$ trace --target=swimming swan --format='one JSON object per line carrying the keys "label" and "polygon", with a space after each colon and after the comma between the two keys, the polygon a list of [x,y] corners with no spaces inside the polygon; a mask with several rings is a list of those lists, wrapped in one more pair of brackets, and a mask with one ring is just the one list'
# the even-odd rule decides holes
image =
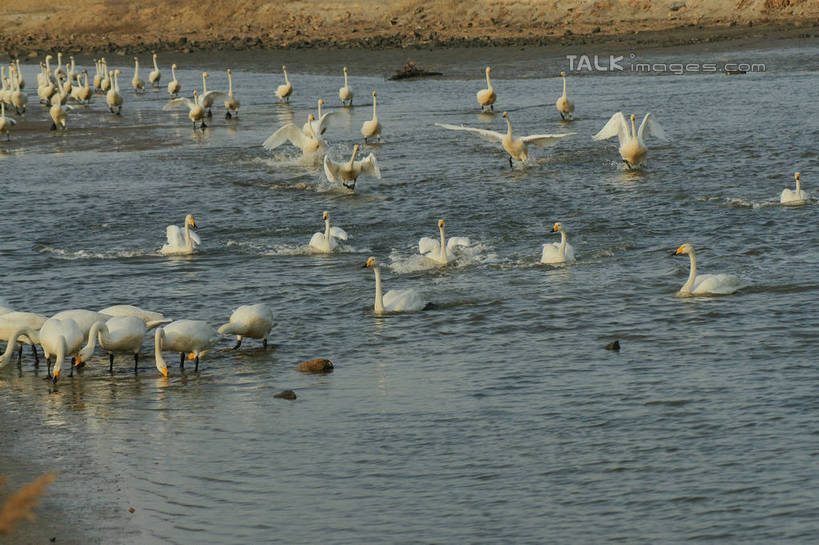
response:
{"label": "swimming swan", "polygon": [[324,211],[323,218],[325,225],[325,232],[315,232],[308,245],[313,249],[320,252],[328,253],[335,249],[338,244],[335,239],[343,240],[344,241],[348,240],[348,234],[341,228],[334,226],[330,227],[330,216],[328,211]]}
{"label": "swimming swan", "polygon": [[558,243],[549,243],[543,244],[542,251],[541,263],[549,264],[566,263],[571,263],[575,262],[575,255],[573,246],[567,242],[567,236],[562,224],[558,222],[553,225],[552,233],[559,232],[562,240]]}
{"label": "swimming swan", "polygon": [[357,179],[362,173],[372,175],[379,179],[381,178],[381,173],[374,154],[370,153],[366,158],[356,161],[356,157],[359,151],[359,145],[355,144],[353,153],[349,161],[342,163],[337,163],[329,159],[329,155],[325,155],[323,160],[325,174],[330,182],[335,182],[339,181],[348,189],[354,190]]}
{"label": "swimming swan", "polygon": [[380,267],[375,257],[370,257],[363,266],[373,268],[375,276],[375,292],[374,313],[381,314],[388,312],[416,311],[425,309],[428,305],[415,290],[411,289],[399,290],[391,290],[382,296]]}
{"label": "swimming swan", "polygon": [[155,356],[157,369],[166,377],[168,373],[167,365],[162,355],[162,349],[180,353],[180,367],[184,367],[185,354],[188,353],[187,359],[195,359],[195,371],[198,371],[199,358],[205,355],[219,340],[219,332],[204,321],[184,319],[175,321],[163,327],[157,328],[155,335]]}
{"label": "swimming swan", "polygon": [[627,122],[622,112],[616,112],[607,123],[592,139],[601,140],[617,136],[619,141],[619,153],[629,169],[644,163],[647,152],[647,148],[644,141],[644,133],[647,128],[652,136],[664,141],[668,140],[663,128],[654,118],[650,112],[646,114],[638,130],[635,125],[635,115],[630,115],[631,127]]}
{"label": "swimming swan", "polygon": [[567,97],[567,84],[565,72],[561,72],[560,74],[563,79],[563,94],[556,102],[556,107],[560,114],[562,120],[569,119],[569,120],[573,119],[574,105]]}
{"label": "swimming swan", "polygon": [[185,254],[193,254],[201,243],[200,237],[190,229],[197,229],[196,224],[192,215],[188,214],[185,218],[184,229],[184,237],[181,229],[175,225],[168,225],[166,229],[166,237],[167,241],[160,250],[160,253],[164,255]]}
{"label": "swimming swan", "polygon": [[238,110],[239,112],[240,103],[234,96],[233,92],[232,77],[232,73],[231,69],[227,69],[229,84],[228,100],[224,101],[224,105],[227,110],[225,116],[226,119],[231,119],[233,116],[238,117]]}
{"label": "swimming swan", "polygon": [[189,111],[188,116],[193,124],[193,129],[195,132],[197,120],[200,122],[200,127],[203,132],[207,125],[204,121],[205,111],[199,100],[198,91],[194,90],[193,93],[193,100],[190,100],[185,97],[179,97],[171,100],[162,107],[162,111],[167,111],[180,108],[182,106],[187,107]]}
{"label": "swimming swan", "polygon": [[353,93],[352,89],[348,86],[348,71],[346,65],[343,69],[344,75],[344,86],[339,89],[339,97],[341,101],[343,106],[352,106],[353,97]]}
{"label": "swimming swan", "polygon": [[285,65],[283,65],[282,68],[285,80],[285,84],[279,85],[276,90],[275,95],[279,98],[280,102],[288,102],[293,90],[292,85],[289,80],[287,74]]}
{"label": "swimming swan", "polygon": [[152,85],[152,87],[156,87],[160,85],[159,84],[161,77],[161,73],[158,67],[157,62],[157,54],[153,53],[153,62],[154,70],[149,73],[149,81]]}
{"label": "swimming swan", "polygon": [[268,342],[267,337],[273,325],[273,314],[271,309],[266,305],[262,303],[251,305],[243,305],[235,309],[231,315],[228,323],[218,328],[218,333],[222,335],[237,335],[237,342],[233,349],[239,349],[243,338],[247,338],[262,339],[263,345],[266,349]]}
{"label": "swimming swan", "polygon": [[485,72],[487,88],[477,92],[477,101],[481,107],[481,111],[483,111],[488,107],[490,111],[494,111],[494,104],[496,100],[496,93],[495,93],[490,80],[491,67],[486,67]]}
{"label": "swimming swan", "polygon": [[281,127],[263,142],[263,147],[268,150],[273,150],[287,141],[300,149],[304,155],[317,152],[323,148],[323,142],[320,140],[312,129],[313,114],[309,114],[308,119],[308,129],[310,134],[306,134],[292,123],[289,123]]}
{"label": "swimming swan", "polygon": [[440,241],[428,237],[424,237],[419,240],[419,253],[429,259],[439,264],[445,265],[456,257],[454,252],[461,247],[467,247],[471,245],[470,239],[466,237],[452,237],[446,240],[444,231],[445,223],[443,219],[439,219],[438,224],[440,235]]}
{"label": "swimming swan", "polygon": [[168,83],[167,90],[170,95],[174,97],[179,93],[181,89],[181,85],[176,77],[175,70],[177,69],[177,65],[173,64],[171,68],[172,74],[172,80]]}
{"label": "swimming swan", "polygon": [[690,259],[690,273],[688,279],[678,292],[677,296],[705,295],[712,294],[729,294],[735,292],[739,286],[739,280],[737,276],[730,274],[717,274],[697,275],[696,261],[694,249],[691,245],[686,243],[679,247],[673,255],[687,254]]}
{"label": "swimming swan", "polygon": [[503,116],[506,120],[507,124],[507,130],[506,134],[488,130],[447,124],[434,123],[435,125],[449,130],[463,131],[475,134],[491,142],[500,143],[510,156],[509,162],[511,168],[513,159],[524,162],[528,161],[528,145],[534,145],[543,148],[547,146],[553,145],[563,138],[577,133],[532,135],[518,138],[513,137],[511,121],[507,112],[503,112]]}
{"label": "swimming swan", "polygon": [[381,139],[381,130],[382,128],[377,116],[376,103],[376,98],[377,96],[375,91],[372,92],[373,100],[373,116],[371,120],[364,122],[361,129],[361,133],[364,137],[366,144],[368,138],[378,137],[379,143]]}
{"label": "swimming swan", "polygon": [[[800,180],[800,173],[796,172],[794,176],[796,183],[796,188],[793,190],[787,188],[783,189],[780,198],[780,204],[799,205],[803,204],[807,201],[808,197],[807,193],[801,189]],[[1,128],[0,132],[2,132]]]}

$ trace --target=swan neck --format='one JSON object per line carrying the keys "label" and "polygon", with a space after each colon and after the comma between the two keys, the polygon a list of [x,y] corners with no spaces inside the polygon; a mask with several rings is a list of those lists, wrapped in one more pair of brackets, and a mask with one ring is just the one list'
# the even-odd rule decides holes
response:
{"label": "swan neck", "polygon": [[176,80],[175,69],[172,65],[171,69],[172,73],[172,78],[175,82]]}
{"label": "swan neck", "polygon": [[690,261],[690,271],[689,276],[686,282],[683,286],[680,291],[685,292],[690,292],[692,286],[693,286],[696,276],[696,271],[697,271],[695,254],[693,250],[688,253]]}
{"label": "swan neck", "polygon": [[228,74],[229,84],[229,94],[232,98],[233,95],[232,80],[232,76],[229,72]]}
{"label": "swan neck", "polygon": [[798,194],[801,190],[800,179],[798,178],[796,178],[796,193]]}
{"label": "swan neck", "polygon": [[357,154],[357,150],[354,149],[350,160],[349,167],[352,168],[354,164]]}
{"label": "swan neck", "polygon": [[376,116],[376,96],[373,96],[373,117],[375,120]]}
{"label": "swan neck", "polygon": [[165,337],[163,328],[158,327],[155,333],[155,356],[156,364],[158,368],[167,368],[167,364],[164,359],[162,353],[162,348],[164,344],[164,339]]}
{"label": "swan neck", "polygon": [[512,127],[510,118],[507,115],[506,119],[508,128],[507,132],[507,136],[508,138],[512,138]]}
{"label": "swan neck", "polygon": [[158,72],[157,58],[155,54],[153,57],[153,63],[155,70],[157,70]]}
{"label": "swan neck", "polygon": [[191,251],[193,249],[192,247],[192,243],[190,235],[190,226],[188,221],[186,219],[185,224],[185,242],[187,250]]}
{"label": "swan neck", "polygon": [[376,313],[380,313],[384,311],[383,298],[382,294],[381,279],[380,267],[376,264],[373,268],[375,276],[375,295],[374,310]]}
{"label": "swan neck", "polygon": [[565,76],[563,76],[563,97],[566,98],[567,96],[567,81]]}
{"label": "swan neck", "polygon": [[202,95],[204,96],[207,92],[206,82],[206,78],[203,73],[202,79],[203,83],[203,90]]}
{"label": "swan neck", "polygon": [[565,255],[566,251],[567,237],[566,233],[562,228],[560,231],[561,239],[559,247],[560,252]]}
{"label": "swan neck", "polygon": [[90,358],[96,345],[98,335],[108,337],[108,329],[104,322],[100,320],[94,323],[89,331],[88,339],[86,345],[82,350],[80,354],[83,360]]}
{"label": "swan neck", "polygon": [[322,113],[322,103],[320,100],[317,104],[318,108],[318,118],[321,119]]}
{"label": "swan neck", "polygon": [[32,330],[28,328],[20,327],[13,331],[12,332],[8,339],[8,343],[5,351],[0,358],[0,368],[6,365],[11,359],[17,347],[18,337],[22,335],[28,336],[31,341],[34,342],[35,334]]}
{"label": "swan neck", "polygon": [[486,80],[488,89],[491,90],[493,89],[491,84],[489,72],[488,70],[486,73]]}
{"label": "swan neck", "polygon": [[288,85],[290,84],[288,76],[286,70],[283,70],[285,81]]}
{"label": "swan neck", "polygon": [[330,219],[328,218],[326,219],[325,220],[325,234],[324,232],[325,239],[328,243],[330,240]]}
{"label": "swan neck", "polygon": [[348,75],[346,71],[344,73],[345,84],[345,88],[348,87]]}
{"label": "swan neck", "polygon": [[443,264],[447,262],[446,250],[445,239],[444,227],[442,225],[440,228],[440,260]]}
{"label": "swan neck", "polygon": [[636,128],[635,119],[633,118],[631,119],[631,123],[632,135],[631,133],[632,138],[635,138],[637,136],[637,132]]}

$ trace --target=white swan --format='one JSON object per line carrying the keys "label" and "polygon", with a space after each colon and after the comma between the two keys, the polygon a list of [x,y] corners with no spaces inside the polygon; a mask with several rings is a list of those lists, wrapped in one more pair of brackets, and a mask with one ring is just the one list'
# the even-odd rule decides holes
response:
{"label": "white swan", "polygon": [[64,130],[67,128],[67,112],[73,109],[71,106],[62,107],[62,102],[60,99],[58,94],[52,95],[52,105],[48,111],[53,122],[50,130],[57,130],[58,127]]}
{"label": "white swan", "polygon": [[494,104],[496,100],[496,93],[495,93],[490,80],[491,67],[486,67],[485,72],[487,88],[477,92],[477,101],[481,107],[481,111],[483,111],[488,107],[490,111],[494,111]]}
{"label": "white swan", "polygon": [[97,334],[100,346],[109,356],[109,372],[113,372],[114,355],[118,353],[133,354],[134,360],[134,372],[136,373],[138,369],[139,352],[148,328],[143,320],[135,316],[117,316],[109,318],[106,322],[96,322],[92,328],[90,335]]}
{"label": "white swan", "polygon": [[16,124],[16,120],[10,118],[6,118],[5,113],[5,103],[0,102],[0,135],[5,134],[7,141],[10,140],[10,128]]}
{"label": "white swan", "polygon": [[172,74],[172,80],[168,83],[167,90],[170,95],[174,97],[181,91],[181,85],[177,79],[175,72],[177,65],[173,64],[171,68]]}
{"label": "white swan", "polygon": [[622,112],[616,112],[607,123],[592,139],[601,140],[617,136],[619,141],[619,153],[629,169],[644,163],[647,152],[647,148],[644,141],[644,135],[646,128],[651,135],[663,141],[668,140],[662,127],[654,118],[650,112],[646,114],[638,130],[635,125],[635,115],[630,116],[631,123],[630,128]]}
{"label": "white swan", "polygon": [[65,76],[65,72],[63,71],[62,64],[62,53],[58,51],[57,61],[57,65],[54,71],[54,77],[58,79]]}
{"label": "white swan", "polygon": [[312,129],[312,121],[316,118],[309,113],[307,126],[309,134],[306,134],[292,123],[289,123],[281,127],[263,142],[263,147],[268,150],[273,150],[287,141],[300,149],[304,155],[319,152],[324,146],[323,141],[321,141]]}
{"label": "white swan", "polygon": [[158,67],[157,62],[157,54],[153,53],[153,62],[154,70],[149,73],[149,81],[153,87],[158,87],[161,77],[161,73]]}
{"label": "white swan", "polygon": [[198,100],[199,104],[207,111],[207,117],[212,117],[211,108],[215,100],[223,99],[226,95],[222,92],[214,91],[207,91],[207,78],[209,77],[209,73],[203,72],[202,76],[203,84],[203,91]]}
{"label": "white swan", "polygon": [[687,254],[690,259],[690,273],[688,279],[678,292],[677,296],[705,295],[712,294],[729,294],[735,292],[739,286],[739,280],[737,276],[730,274],[715,274],[697,275],[696,259],[694,249],[691,245],[686,243],[679,247],[673,255]]}
{"label": "white swan", "polygon": [[145,83],[139,76],[139,62],[137,57],[134,57],[135,67],[135,71],[134,75],[132,79],[132,85],[136,93],[142,93],[145,87]]}
{"label": "white swan", "polygon": [[88,336],[94,324],[98,322],[104,322],[111,317],[102,313],[86,309],[72,309],[58,312],[50,318],[61,320],[66,320],[70,319],[76,323],[85,338]]}
{"label": "white swan", "polygon": [[234,96],[233,92],[232,77],[232,73],[231,69],[227,69],[229,84],[228,99],[224,103],[226,110],[225,118],[230,120],[233,116],[238,117],[238,113],[240,105],[240,103]]}
{"label": "white swan", "polygon": [[292,85],[289,81],[285,65],[283,65],[282,68],[285,80],[285,84],[279,85],[276,90],[275,95],[279,98],[280,102],[288,102],[293,90]]}
{"label": "white swan", "polygon": [[564,120],[568,118],[569,120],[573,119],[573,113],[575,108],[573,103],[567,99],[567,84],[565,72],[561,72],[560,74],[563,80],[563,94],[556,102],[556,107],[562,119]]}
{"label": "white swan", "polygon": [[273,325],[273,314],[270,308],[266,305],[262,303],[251,305],[243,305],[234,310],[230,317],[229,322],[218,328],[218,333],[222,335],[237,335],[237,342],[233,349],[239,349],[243,338],[247,338],[262,339],[263,347],[267,347],[268,342],[267,337]]}
{"label": "white swan", "polygon": [[353,98],[354,95],[352,90],[348,84],[348,71],[346,65],[343,69],[344,75],[344,86],[339,89],[339,97],[341,101],[343,106],[352,106]]}
{"label": "white swan", "polygon": [[795,190],[784,188],[780,196],[780,204],[799,205],[803,204],[807,201],[808,197],[807,193],[801,189],[800,180],[800,173],[796,172],[794,176],[795,177],[796,185]]}
{"label": "white swan", "polygon": [[205,110],[200,101],[197,90],[193,90],[193,101],[185,97],[179,97],[171,100],[162,107],[162,111],[167,111],[181,108],[183,106],[189,108],[188,116],[193,124],[193,129],[195,132],[197,120],[200,124],[200,128],[204,133],[204,129],[208,127],[204,120],[205,114]]}
{"label": "white swan", "polygon": [[553,224],[552,233],[559,232],[561,236],[560,243],[549,243],[543,244],[542,249],[541,263],[549,264],[566,263],[575,263],[575,254],[573,246],[567,242],[566,232],[560,222]]}
{"label": "white swan", "polygon": [[[106,102],[109,108],[109,112],[119,115],[121,114],[123,99],[120,93],[120,90],[118,82],[118,77],[120,70],[110,71],[109,74],[110,86],[106,94]],[[105,81],[103,81],[103,89],[105,86]],[[118,108],[116,112],[114,112],[114,108]]]}
{"label": "white swan", "polygon": [[344,240],[348,240],[348,234],[341,228],[334,226],[330,227],[330,216],[328,211],[324,211],[323,216],[323,220],[325,224],[325,232],[315,232],[309,243],[310,247],[317,251],[328,253],[335,249],[338,244],[335,239]]}
{"label": "white swan", "polygon": [[102,75],[102,79],[100,85],[100,89],[104,94],[110,91],[113,86],[113,78],[111,74],[108,69],[106,60],[103,58],[101,61]]}
{"label": "white swan", "polygon": [[326,132],[328,124],[329,124],[328,119],[334,113],[330,112],[322,114],[322,106],[324,103],[323,99],[318,99],[317,104],[318,116],[312,121],[308,121],[303,125],[302,130],[306,135],[310,135],[310,127],[312,127],[312,132],[316,135],[321,136]]}
{"label": "white swan", "polygon": [[22,72],[20,64],[19,58],[16,58],[14,62],[16,67],[17,77],[17,82],[18,86],[21,90],[25,88],[25,81]]}
{"label": "white swan", "polygon": [[376,98],[377,96],[375,91],[372,92],[373,100],[373,116],[371,120],[364,122],[361,129],[361,134],[364,136],[365,144],[368,138],[378,137],[379,143],[381,139],[381,125],[378,119],[376,107]]}
{"label": "white swan", "polygon": [[355,190],[356,180],[362,173],[372,175],[379,179],[381,178],[381,173],[374,154],[370,153],[366,158],[358,161],[355,160],[360,148],[357,144],[354,147],[353,153],[349,161],[342,163],[337,163],[329,159],[329,155],[325,155],[323,163],[326,176],[330,182],[340,181],[347,189]]}
{"label": "white swan", "polygon": [[456,259],[455,252],[462,247],[467,247],[471,245],[470,239],[466,237],[451,237],[446,241],[444,230],[445,224],[444,219],[439,219],[438,224],[440,235],[440,241],[427,237],[422,237],[419,241],[419,253],[429,259],[441,265],[446,265],[448,262]]}
{"label": "white swan", "polygon": [[[9,342],[15,337],[17,342],[28,344],[32,347],[32,351],[36,361],[38,361],[38,357],[35,345],[39,343],[39,331],[47,319],[47,317],[36,313],[14,311],[10,310],[0,315],[0,339]],[[18,357],[18,361],[22,359],[22,343],[19,347]],[[8,362],[8,360],[0,361],[0,368]],[[27,335],[20,334],[19,331],[23,329],[27,331]],[[6,347],[11,355],[13,348]],[[14,332],[18,332],[17,336]]]}
{"label": "white swan", "polygon": [[92,84],[96,92],[101,90],[102,76],[103,71],[102,66],[102,60],[100,59],[95,61],[95,74],[92,81]]}
{"label": "white swan", "polygon": [[382,296],[381,279],[380,267],[375,257],[370,257],[363,266],[374,269],[375,279],[375,292],[374,313],[379,314],[387,312],[416,311],[425,309],[428,305],[414,289],[396,290],[391,290]]}
{"label": "white swan", "polygon": [[435,123],[435,125],[449,130],[464,131],[477,135],[491,142],[500,143],[504,149],[510,155],[509,160],[510,168],[512,165],[512,158],[525,163],[528,158],[528,145],[534,145],[543,148],[547,146],[553,145],[563,138],[577,133],[553,134],[546,134],[526,136],[515,138],[512,134],[512,127],[510,118],[507,112],[503,112],[503,116],[506,120],[507,124],[507,130],[506,134],[493,131],[462,126],[458,126],[446,124]]}
{"label": "white swan", "polygon": [[89,104],[93,95],[89,84],[87,70],[83,69],[82,74],[84,81],[83,85],[78,85],[72,90],[71,95],[72,99],[83,104]]}
{"label": "white swan", "polygon": [[10,100],[10,105],[15,107],[17,115],[21,115],[21,112],[25,113],[28,100],[27,95],[21,89],[19,78],[17,82],[13,82]]}
{"label": "white swan", "polygon": [[[83,347],[84,337],[77,323],[71,319],[62,320],[52,317],[45,322],[39,332],[40,343],[47,361],[49,376],[53,377],[53,382],[57,381],[61,373],[63,359],[67,356],[75,356],[73,364],[78,365],[83,361],[91,357],[96,343],[95,339],[89,336],[87,345]],[[52,357],[54,361],[54,366],[51,370]],[[70,372],[73,374],[73,365]]]}
{"label": "white swan", "polygon": [[198,370],[199,359],[205,355],[219,340],[219,332],[204,321],[184,319],[175,321],[163,327],[157,328],[155,335],[155,356],[157,369],[167,377],[167,365],[162,355],[162,349],[180,353],[180,367],[184,367],[185,354],[188,353],[187,359],[195,359],[195,371]]}
{"label": "white swan", "polygon": [[166,229],[166,235],[167,241],[160,250],[160,253],[164,255],[183,254],[192,254],[198,247],[201,243],[201,239],[197,234],[190,231],[191,228],[196,229],[197,227],[192,215],[188,214],[185,218],[184,231],[184,238],[182,233],[182,229],[175,225],[168,225]]}

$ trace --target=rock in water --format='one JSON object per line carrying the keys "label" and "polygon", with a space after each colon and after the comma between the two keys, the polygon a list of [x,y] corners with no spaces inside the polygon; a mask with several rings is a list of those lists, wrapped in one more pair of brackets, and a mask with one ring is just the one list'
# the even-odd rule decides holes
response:
{"label": "rock in water", "polygon": [[612,350],[619,351],[620,347],[619,340],[616,340],[606,345],[605,348],[607,350]]}
{"label": "rock in water", "polygon": [[288,389],[274,395],[274,398],[278,398],[282,399],[293,400],[297,399],[297,397],[294,391]]}
{"label": "rock in water", "polygon": [[333,364],[329,359],[319,358],[303,362],[299,365],[298,370],[303,372],[320,373],[332,372],[334,368]]}

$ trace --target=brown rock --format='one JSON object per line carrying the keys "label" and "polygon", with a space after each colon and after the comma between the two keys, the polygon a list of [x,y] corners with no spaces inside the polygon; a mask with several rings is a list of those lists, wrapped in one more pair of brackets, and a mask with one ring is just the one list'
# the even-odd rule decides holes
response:
{"label": "brown rock", "polygon": [[290,390],[286,390],[274,395],[274,398],[277,398],[289,400],[293,400],[297,399],[297,397],[294,391]]}
{"label": "brown rock", "polygon": [[333,372],[334,366],[330,360],[322,358],[312,359],[314,360],[305,361],[299,365],[298,370],[303,372],[320,373]]}

